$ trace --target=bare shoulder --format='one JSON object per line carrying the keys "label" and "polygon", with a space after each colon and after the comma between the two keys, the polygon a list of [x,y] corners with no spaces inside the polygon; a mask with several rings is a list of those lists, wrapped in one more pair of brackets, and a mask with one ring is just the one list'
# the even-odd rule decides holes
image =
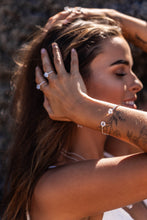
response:
{"label": "bare shoulder", "polygon": [[[146,196],[147,192],[146,186],[147,182],[147,174],[145,170],[147,169],[147,154],[134,154],[134,155],[105,159],[84,161],[55,168],[48,171],[41,177],[36,186],[34,192],[32,200],[32,206],[34,210],[38,207],[42,207],[43,212],[53,216],[55,214],[60,213],[60,216],[64,215],[63,219],[69,218],[69,214],[75,218],[73,219],[80,218],[86,216],[93,215],[98,212],[100,213],[109,210],[119,207],[122,207],[131,203],[142,200]],[[68,216],[64,216],[65,212]]]}

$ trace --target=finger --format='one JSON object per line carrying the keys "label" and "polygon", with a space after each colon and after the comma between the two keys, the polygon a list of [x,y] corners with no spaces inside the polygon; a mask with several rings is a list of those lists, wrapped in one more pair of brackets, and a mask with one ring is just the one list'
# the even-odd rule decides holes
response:
{"label": "finger", "polygon": [[46,91],[45,90],[48,85],[48,83],[47,83],[42,75],[42,72],[40,68],[38,67],[36,67],[35,70],[35,80],[37,84],[36,88],[42,91]]}
{"label": "finger", "polygon": [[72,22],[72,20],[73,20],[77,17],[78,17],[80,16],[75,13],[77,12],[73,12],[69,14],[64,21],[64,24]]}
{"label": "finger", "polygon": [[66,73],[66,72],[63,61],[61,53],[59,48],[57,44],[57,43],[54,42],[52,45],[54,58],[54,64],[57,72],[59,76],[61,76]]}
{"label": "finger", "polygon": [[71,51],[71,72],[70,70],[71,74],[74,74],[72,75],[77,74],[79,73],[79,64],[78,55],[75,49],[73,48]]}
{"label": "finger", "polygon": [[45,27],[48,31],[53,25],[53,24],[59,20],[65,20],[66,18],[71,12],[66,10],[67,11],[63,10],[65,11],[60,12],[57,14],[49,18],[45,26]]}
{"label": "finger", "polygon": [[55,23],[57,20],[61,20],[66,19],[67,15],[68,17],[71,12],[67,10],[63,10],[65,11],[60,12],[52,17],[52,19]]}
{"label": "finger", "polygon": [[84,8],[79,7],[71,8],[67,7],[67,10],[71,12],[69,15],[68,17],[67,15],[65,22],[64,20],[65,25],[66,23],[70,23],[73,19],[78,18],[83,18],[85,16],[84,9]]}
{"label": "finger", "polygon": [[53,67],[52,67],[50,59],[48,55],[48,53],[46,49],[42,48],[41,51],[41,57],[42,61],[43,69],[45,73],[44,75],[47,79],[48,77],[48,81],[50,79],[56,78],[56,75],[54,71],[53,72]]}

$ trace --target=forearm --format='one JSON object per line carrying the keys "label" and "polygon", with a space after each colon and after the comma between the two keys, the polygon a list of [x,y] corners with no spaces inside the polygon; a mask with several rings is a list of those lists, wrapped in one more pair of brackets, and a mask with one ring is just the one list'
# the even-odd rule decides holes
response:
{"label": "forearm", "polygon": [[113,18],[118,21],[119,21],[120,24],[123,32],[124,37],[135,45],[139,47],[146,52],[147,52],[147,22],[143,20],[133,17],[126,15],[122,13],[118,12],[114,10],[114,13],[110,15]]}
{"label": "forearm", "polygon": [[[81,108],[80,110],[81,114],[77,113],[75,117],[75,120],[78,124],[79,122],[83,125],[100,131],[105,134],[105,133],[112,136],[125,141],[129,143],[134,144],[138,147],[140,147],[143,151],[147,152],[147,112],[145,112],[128,108],[121,106],[116,107],[113,112],[112,114],[108,114],[108,110],[111,108],[112,110],[116,105],[110,103],[97,100],[93,99],[86,95],[84,95],[84,101],[82,101]],[[101,125],[102,120],[103,121],[107,124],[103,128]],[[78,115],[79,118],[77,118],[77,115]],[[76,109],[74,112],[76,113]]]}

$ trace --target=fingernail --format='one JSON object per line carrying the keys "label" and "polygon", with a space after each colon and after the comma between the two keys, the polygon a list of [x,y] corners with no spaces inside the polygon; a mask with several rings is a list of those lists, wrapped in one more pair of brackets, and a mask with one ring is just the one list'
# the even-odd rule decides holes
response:
{"label": "fingernail", "polygon": [[54,42],[53,44],[52,42],[52,47],[55,48],[59,47],[58,46],[56,42]]}
{"label": "fingernail", "polygon": [[42,48],[41,51],[42,54],[44,54],[46,50],[45,48]]}
{"label": "fingernail", "polygon": [[72,53],[75,53],[76,51],[73,47],[71,50]]}
{"label": "fingernail", "polygon": [[69,20],[65,20],[64,19],[63,24],[65,24],[69,23]]}

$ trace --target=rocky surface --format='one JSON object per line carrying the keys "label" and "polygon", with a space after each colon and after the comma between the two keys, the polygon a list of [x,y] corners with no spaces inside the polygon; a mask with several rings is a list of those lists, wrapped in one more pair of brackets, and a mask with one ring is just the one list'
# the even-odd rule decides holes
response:
{"label": "rocky surface", "polygon": [[[13,57],[20,46],[24,43],[28,41],[29,37],[33,32],[36,28],[35,25],[44,25],[48,17],[63,9],[65,5],[66,6],[96,7],[103,8],[107,7],[116,9],[130,15],[138,17],[147,20],[147,0],[97,0],[93,1],[89,0],[23,0],[0,0],[0,198],[1,196],[2,188],[6,171],[6,157],[5,153],[11,141],[11,135],[9,111],[9,105],[11,97],[10,81],[14,64]],[[135,62],[135,69],[141,79],[144,80],[144,91],[140,97],[140,101],[145,101],[145,97],[147,92],[147,77],[145,77],[145,71],[147,68],[147,62],[146,64],[147,55],[138,49],[133,47],[133,51]]]}

